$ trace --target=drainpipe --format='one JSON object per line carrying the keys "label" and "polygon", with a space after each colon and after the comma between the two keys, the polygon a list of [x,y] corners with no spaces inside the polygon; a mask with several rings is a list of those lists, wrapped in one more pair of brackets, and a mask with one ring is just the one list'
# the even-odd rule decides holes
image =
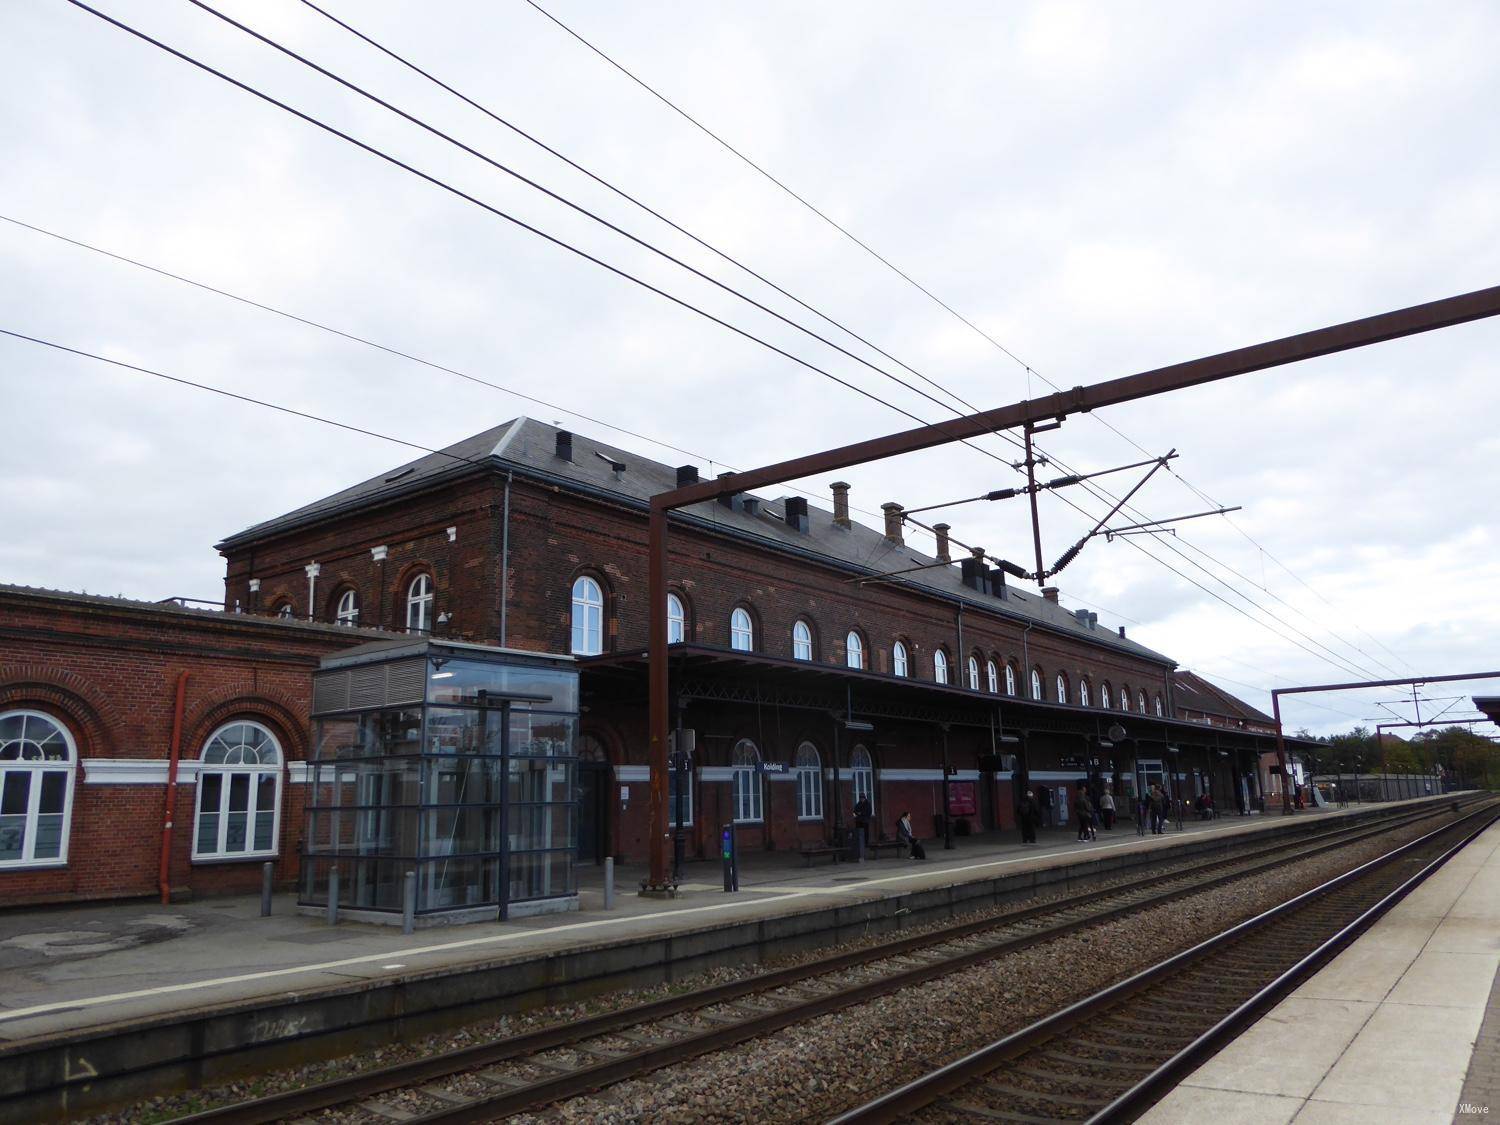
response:
{"label": "drainpipe", "polygon": [[159,869],[159,886],[162,905],[168,905],[170,896],[169,867],[176,798],[176,792],[186,686],[191,672],[184,670],[179,673],[176,685],[169,758],[169,767]]}
{"label": "drainpipe", "polygon": [[508,561],[510,498],[513,473],[507,471],[503,502],[502,531],[502,546],[500,604],[499,647],[505,647],[507,637]]}
{"label": "drainpipe", "polygon": [[963,618],[964,603],[960,600],[956,605],[957,658],[959,667],[960,684],[968,688],[968,655],[964,649]]}
{"label": "drainpipe", "polygon": [[[1030,698],[1031,670],[1027,640],[1030,631],[1034,627],[1034,623],[1029,622],[1024,626],[1022,635],[1023,667],[1021,671],[1022,684],[1018,685],[1022,698]],[[1043,694],[1045,698],[1045,685],[1043,685]]]}

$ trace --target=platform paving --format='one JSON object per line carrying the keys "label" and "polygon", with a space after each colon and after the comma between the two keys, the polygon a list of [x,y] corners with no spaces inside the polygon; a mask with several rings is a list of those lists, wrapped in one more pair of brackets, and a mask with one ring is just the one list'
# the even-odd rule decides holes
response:
{"label": "platform paving", "polygon": [[[425,929],[407,937],[396,927],[347,921],[331,928],[321,919],[298,914],[291,896],[278,896],[271,917],[259,917],[259,897],[209,899],[167,906],[142,901],[0,912],[0,1043],[48,1036],[264,997],[280,997],[332,986],[392,980],[480,963],[650,938],[723,922],[770,918],[988,878],[1028,868],[1071,864],[1076,859],[1164,847],[1189,837],[1256,833],[1285,822],[1278,814],[1190,822],[1159,837],[1139,836],[1129,821],[1091,843],[1077,843],[1073,827],[1043,831],[1040,846],[1021,847],[1015,833],[959,838],[955,851],[943,851],[941,841],[928,841],[927,861],[886,858],[861,864],[823,862],[809,870],[795,852],[759,853],[745,857],[739,894],[724,894],[716,862],[692,862],[675,899],[646,898],[634,893],[644,869],[627,866],[617,872],[615,909],[603,911],[602,868],[580,868],[580,911],[510,921]],[[1344,810],[1299,811],[1301,819],[1339,817]]]}
{"label": "platform paving", "polygon": [[1345,951],[1190,1076],[1140,1120],[1151,1125],[1174,1125],[1211,1120],[1220,1125],[1332,1125],[1338,1123],[1420,1125],[1492,1119],[1500,1115],[1500,844],[1500,825],[1495,825],[1446,864]]}

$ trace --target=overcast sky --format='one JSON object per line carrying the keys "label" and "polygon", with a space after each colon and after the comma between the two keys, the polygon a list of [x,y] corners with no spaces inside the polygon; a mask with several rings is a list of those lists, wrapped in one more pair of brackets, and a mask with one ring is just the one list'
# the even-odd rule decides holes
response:
{"label": "overcast sky", "polygon": [[[557,15],[981,327],[1022,362],[1004,354],[521,1],[407,4],[326,0],[329,9],[977,406],[998,406],[1050,388],[1082,384],[1500,283],[1499,8],[1492,4],[1297,4],[548,3]],[[523,412],[676,464],[689,456],[575,418],[570,409],[685,449],[707,471],[744,468],[905,427],[909,420],[304,123],[58,0],[0,4],[0,214],[126,255],[555,403],[542,407],[0,222],[0,326],[437,447]],[[1075,470],[1110,467],[1175,447],[1182,457],[1138,494],[1133,522],[1241,504],[1243,512],[1183,524],[1178,538],[1097,539],[1056,579],[1064,598],[1264,707],[1268,686],[1493,668],[1500,613],[1494,466],[1500,456],[1500,323],[1487,321],[1071,419],[1044,447]],[[0,337],[5,441],[0,446],[0,581],[148,598],[222,596],[219,538],[409,459],[410,450]],[[333,84],[185,2],[98,0],[103,10],[928,420],[938,407]],[[923,388],[932,389],[292,0],[259,0],[223,10]],[[1016,484],[1002,462],[956,448],[848,471],[855,507],[920,506]],[[954,536],[1031,566],[1030,533],[1023,501],[953,508]],[[1288,722],[1325,733],[1380,716],[1390,690],[1291,703]],[[1048,562],[1086,531],[1107,505],[1077,489],[1042,502]],[[994,438],[980,444],[1009,461],[1015,450]]]}

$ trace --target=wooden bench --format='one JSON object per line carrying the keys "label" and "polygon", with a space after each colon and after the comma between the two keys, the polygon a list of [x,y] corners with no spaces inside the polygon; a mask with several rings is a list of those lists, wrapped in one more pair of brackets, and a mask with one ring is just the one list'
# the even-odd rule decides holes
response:
{"label": "wooden bench", "polygon": [[888,839],[866,844],[867,853],[873,858],[878,858],[882,850],[888,850],[898,857],[902,856],[909,848],[902,841],[894,839]]}
{"label": "wooden bench", "polygon": [[819,847],[817,848],[800,849],[800,853],[806,861],[806,865],[810,868],[816,858],[831,857],[836,865],[840,860],[846,849],[834,847]]}

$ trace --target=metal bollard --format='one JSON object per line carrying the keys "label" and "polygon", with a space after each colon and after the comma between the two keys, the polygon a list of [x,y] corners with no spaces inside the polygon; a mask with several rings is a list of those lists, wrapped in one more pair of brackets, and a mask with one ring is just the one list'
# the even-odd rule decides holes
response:
{"label": "metal bollard", "polygon": [[403,933],[409,935],[414,932],[415,924],[416,894],[416,871],[407,871],[403,878],[403,918],[402,925]]}
{"label": "metal bollard", "polygon": [[339,869],[335,866],[330,869],[328,884],[327,922],[330,925],[336,925],[338,917]]}
{"label": "metal bollard", "polygon": [[274,863],[265,861],[262,866],[262,876],[260,914],[263,917],[270,916],[272,912],[273,874]]}
{"label": "metal bollard", "polygon": [[614,889],[614,858],[611,856],[604,859],[603,909],[608,910],[613,909],[615,896]]}

